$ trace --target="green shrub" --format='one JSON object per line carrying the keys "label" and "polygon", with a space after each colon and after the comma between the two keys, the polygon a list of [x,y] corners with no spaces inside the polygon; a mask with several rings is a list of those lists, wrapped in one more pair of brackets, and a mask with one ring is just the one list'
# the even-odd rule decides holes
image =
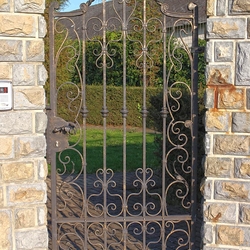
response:
{"label": "green shrub", "polygon": [[[62,87],[58,92],[57,98],[58,100],[58,116],[62,117],[65,121],[74,122],[76,118],[81,125],[81,115],[78,113],[81,107],[80,98],[76,96],[81,93],[80,92],[76,85],[68,84]],[[94,125],[102,125],[103,119],[101,112],[103,105],[103,86],[86,85],[86,105],[88,110],[87,123]],[[123,107],[123,88],[121,87],[108,86],[106,90],[106,94],[107,108],[109,112],[107,118],[107,125],[120,126],[124,123],[123,122],[121,111]],[[127,126],[142,127],[142,120],[140,110],[143,105],[142,98],[143,100],[143,91],[141,87],[127,87],[126,96],[126,104],[128,112],[127,119]],[[147,109],[150,109],[151,104],[150,101],[151,97],[156,95],[160,92],[159,88],[153,88],[147,87]],[[152,127],[153,122],[149,119],[147,119],[148,127]]]}

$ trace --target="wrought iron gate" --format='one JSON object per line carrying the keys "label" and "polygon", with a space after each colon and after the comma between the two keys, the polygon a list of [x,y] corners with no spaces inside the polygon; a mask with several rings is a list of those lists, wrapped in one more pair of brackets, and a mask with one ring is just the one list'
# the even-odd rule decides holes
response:
{"label": "wrought iron gate", "polygon": [[[194,249],[196,218],[197,127],[198,111],[197,93],[198,71],[198,7],[193,3],[188,4],[186,13],[171,12],[171,6],[157,0],[124,1],[111,0],[98,5],[102,13],[94,16],[97,5],[90,5],[95,0],[90,0],[86,3],[81,4],[80,9],[72,12],[58,12],[56,4],[52,4],[50,8],[50,88],[49,94],[47,140],[47,157],[51,165],[52,235],[52,249]],[[103,106],[100,112],[103,124],[103,153],[95,157],[103,157],[103,165],[92,175],[87,173],[88,151],[87,117],[92,115],[88,110],[86,86],[87,82],[86,77],[87,58],[86,47],[89,41],[96,42],[97,46],[92,52],[95,60],[96,71],[101,71],[103,76]],[[107,117],[109,113],[107,99],[108,72],[114,69],[113,58],[117,52],[111,45],[113,41],[122,45],[122,74],[123,104],[120,108],[123,125],[123,146],[122,173],[115,173],[107,164]],[[127,108],[127,84],[130,79],[127,70],[127,45],[132,42],[137,44],[136,50],[133,54],[135,61],[134,67],[140,68],[143,100],[141,104],[142,134],[142,148],[143,162],[134,173],[127,171],[127,160],[129,156],[126,150],[127,118],[130,114]],[[160,174],[156,174],[153,168],[149,167],[146,160],[147,150],[146,130],[148,115],[146,97],[149,78],[148,73],[154,64],[154,43],[161,49],[162,64],[162,109],[159,113],[162,118],[162,162]],[[65,89],[64,103],[68,102],[68,111],[75,115],[74,121],[60,118],[57,111],[58,100]],[[171,74],[175,71],[181,71],[183,67],[190,67],[191,82],[171,81]],[[76,82],[65,80],[57,74],[58,67],[65,67],[66,71],[77,72],[78,77]],[[149,1],[157,6],[157,15],[149,16],[150,10]],[[65,64],[61,63],[60,57],[67,49],[70,59]],[[177,116],[181,109],[190,104],[190,111],[183,116]],[[183,52],[190,59],[189,66],[182,64]],[[69,137],[73,134],[78,137],[77,142],[73,144],[69,142]],[[109,31],[115,31],[120,36],[113,38],[108,36]],[[191,45],[186,41],[191,36]],[[77,30],[79,20],[81,24]]]}

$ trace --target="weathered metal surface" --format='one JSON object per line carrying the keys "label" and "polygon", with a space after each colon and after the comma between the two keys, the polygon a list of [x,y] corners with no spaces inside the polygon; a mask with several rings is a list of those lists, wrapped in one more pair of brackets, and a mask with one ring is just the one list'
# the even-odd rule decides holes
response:
{"label": "weathered metal surface", "polygon": [[[192,3],[186,5],[190,12],[184,13],[178,13],[171,11],[169,5],[158,1],[159,16],[147,19],[147,0],[131,2],[114,0],[102,3],[102,15],[97,17],[91,15],[86,18],[90,6],[93,1],[82,4],[79,10],[66,13],[57,12],[55,3],[50,7],[50,105],[48,113],[49,119],[47,133],[48,151],[51,162],[52,232],[52,249],[194,249],[196,217],[196,187],[198,112],[197,90],[198,74],[198,7]],[[109,112],[107,105],[107,72],[112,69],[114,51],[109,51],[108,46],[112,41],[107,41],[107,33],[111,30],[117,30],[121,31],[121,37],[115,42],[120,42],[123,47],[123,106],[119,107],[123,124],[123,163],[122,181],[116,181],[117,174],[107,166],[107,134],[107,116]],[[95,40],[101,48],[100,52],[93,51],[96,61],[96,70],[103,70],[103,106],[100,112],[103,122],[103,155],[95,157],[103,157],[103,165],[95,174],[96,178],[92,183],[88,183],[87,164],[88,160],[87,149],[86,119],[88,114],[86,99],[86,42]],[[140,51],[134,52],[137,57],[135,65],[141,68],[143,87],[142,119],[143,157],[143,164],[133,173],[128,173],[126,160],[128,156],[126,150],[126,142],[127,128],[126,119],[128,115],[126,89],[127,80],[126,69],[126,45],[127,41],[139,43]],[[161,115],[163,127],[162,136],[162,167],[160,175],[156,175],[153,169],[147,166],[146,157],[147,152],[146,125],[148,112],[146,100],[148,70],[154,63],[151,57],[150,45],[156,42],[162,45],[163,62],[162,74],[163,80],[163,98]],[[74,52],[71,59],[76,61],[74,70],[79,73],[80,83],[66,82],[57,83],[57,70],[60,53],[66,48],[72,47]],[[183,65],[177,52],[178,48],[185,52],[190,60],[190,67],[191,77],[190,82],[169,82],[170,76],[175,69],[181,71]],[[65,98],[69,103],[68,109],[75,114],[75,121],[65,121],[57,116],[57,100],[61,90],[65,86],[70,86],[75,92],[70,90]],[[190,97],[190,111],[183,118],[175,116],[181,109],[183,105],[181,101],[184,94]],[[55,48],[55,34],[61,32],[60,25],[66,21],[72,24],[65,28],[65,37],[59,46]],[[67,43],[68,29],[72,29],[79,46],[75,48]],[[82,20],[82,29],[81,38],[75,28],[74,21],[76,15]],[[68,136],[77,130],[79,138],[74,145],[69,145]],[[173,28],[170,35],[166,33],[168,26],[167,21],[169,17],[173,18]],[[139,40],[132,39],[129,31],[142,33]],[[188,33],[192,36],[192,44],[191,49],[184,40]],[[141,16],[135,17],[135,8],[141,5]],[[80,158],[81,166],[75,171],[75,158]],[[176,36],[179,42],[174,44],[174,49],[169,45]],[[93,34],[97,33],[103,38],[98,40],[93,39]],[[78,69],[77,62],[82,57],[82,68]],[[176,201],[177,205],[167,204],[171,199]],[[110,16],[108,7],[113,9],[114,16]],[[80,100],[78,106],[73,106],[74,100]],[[166,66],[166,58],[170,59],[170,67]],[[75,156],[70,158],[69,151],[75,152]],[[78,146],[83,147],[80,152]]]}

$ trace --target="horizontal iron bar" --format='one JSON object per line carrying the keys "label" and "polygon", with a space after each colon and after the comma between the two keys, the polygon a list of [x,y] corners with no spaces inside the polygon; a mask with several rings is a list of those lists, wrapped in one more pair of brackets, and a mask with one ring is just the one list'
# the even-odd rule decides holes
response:
{"label": "horizontal iron bar", "polygon": [[160,216],[148,216],[144,217],[140,216],[129,216],[125,217],[120,216],[118,217],[107,217],[105,220],[104,217],[98,217],[76,218],[78,217],[72,218],[58,218],[56,219],[56,223],[78,223],[83,222],[81,223],[88,222],[86,223],[100,222],[98,223],[107,222],[119,222],[123,223],[124,221],[129,222],[140,222],[144,221],[149,222],[160,221],[158,222],[167,221],[191,221],[191,215],[169,215],[164,217]]}

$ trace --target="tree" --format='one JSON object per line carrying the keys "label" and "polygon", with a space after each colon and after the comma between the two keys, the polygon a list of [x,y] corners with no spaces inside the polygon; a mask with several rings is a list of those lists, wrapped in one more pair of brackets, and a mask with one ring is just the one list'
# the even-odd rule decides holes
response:
{"label": "tree", "polygon": [[[44,40],[45,46],[45,61],[44,63],[45,67],[49,73],[50,60],[49,62],[49,59],[50,44],[49,41],[49,8],[52,2],[57,2],[59,5],[59,10],[66,6],[68,4],[68,0],[46,0],[45,4],[45,8],[44,17],[46,21],[47,25],[47,35],[46,35]],[[61,64],[68,60],[66,59],[68,58],[67,53],[62,53],[59,64],[57,77],[58,75],[58,81],[60,82],[63,80],[68,78],[68,79],[72,78],[72,75],[69,74],[62,69]],[[54,46],[58,48],[59,47],[63,39],[64,35],[63,33],[61,34],[56,34],[55,44]],[[47,95],[47,98],[49,95],[49,78],[45,86],[45,90]],[[48,98],[46,99],[49,100]]]}
{"label": "tree", "polygon": [[[160,11],[159,6],[155,1],[146,1],[146,29],[143,23],[142,0],[128,3],[131,8],[135,3],[135,7],[127,25],[127,30],[126,37],[123,37],[123,33],[115,28],[111,31],[106,30],[106,35],[105,39],[106,47],[104,45],[103,37],[99,36],[90,38],[86,43],[86,83],[92,85],[101,85],[103,82],[103,61],[104,49],[106,56],[106,63],[107,69],[106,73],[107,85],[121,86],[123,82],[123,40],[126,39],[126,84],[129,86],[142,86],[143,82],[143,76],[146,76],[147,86],[158,86],[163,84],[163,61],[166,60],[166,66],[168,71],[174,60],[175,66],[172,70],[169,80],[170,82],[181,81],[188,82],[191,77],[190,62],[187,51],[183,45],[180,45],[178,38],[172,37],[169,42],[170,36],[164,38],[163,33],[162,15]],[[164,54],[164,48],[163,37],[166,41],[166,51],[168,52],[165,59],[163,58]],[[77,72],[73,79],[76,83],[80,80]],[[82,59],[80,58],[78,66],[80,70],[82,67]],[[146,60],[146,67],[143,68],[145,58]],[[103,30],[100,28],[99,34]],[[168,49],[169,45],[170,51]]]}
{"label": "tree", "polygon": [[[135,8],[129,24],[131,28],[128,35],[128,39],[134,42],[134,48],[137,53],[136,53],[133,61],[130,62],[140,69],[141,76],[141,80],[144,73],[146,76],[147,86],[156,86],[162,83],[162,76],[159,77],[158,74],[162,65],[163,45],[162,41],[163,37],[162,32],[163,28],[162,23],[162,14],[159,5],[154,1],[146,1],[146,8],[144,9],[141,7],[144,5],[143,0],[133,0],[135,1],[130,1],[129,5]],[[146,68],[143,68],[143,63],[144,55],[146,58]]]}
{"label": "tree", "polygon": [[[111,32],[107,32],[106,38],[107,44],[107,55],[106,62],[107,68],[106,77],[107,81],[107,85],[118,86],[122,86],[123,80],[123,47],[121,39],[121,32],[117,31],[113,31]],[[90,40],[86,42],[86,83],[89,85],[102,85],[103,81],[103,69],[102,65],[103,61],[102,52],[103,37],[95,37]],[[128,40],[126,53],[127,67],[127,86],[140,86],[140,72],[138,68],[133,68],[133,63],[134,57],[132,57],[134,49],[133,46],[133,42],[129,41]],[[78,72],[75,72],[73,79],[73,82],[80,82],[80,78]],[[82,70],[82,57],[79,57],[78,68]],[[77,41],[74,46],[79,50]]]}

